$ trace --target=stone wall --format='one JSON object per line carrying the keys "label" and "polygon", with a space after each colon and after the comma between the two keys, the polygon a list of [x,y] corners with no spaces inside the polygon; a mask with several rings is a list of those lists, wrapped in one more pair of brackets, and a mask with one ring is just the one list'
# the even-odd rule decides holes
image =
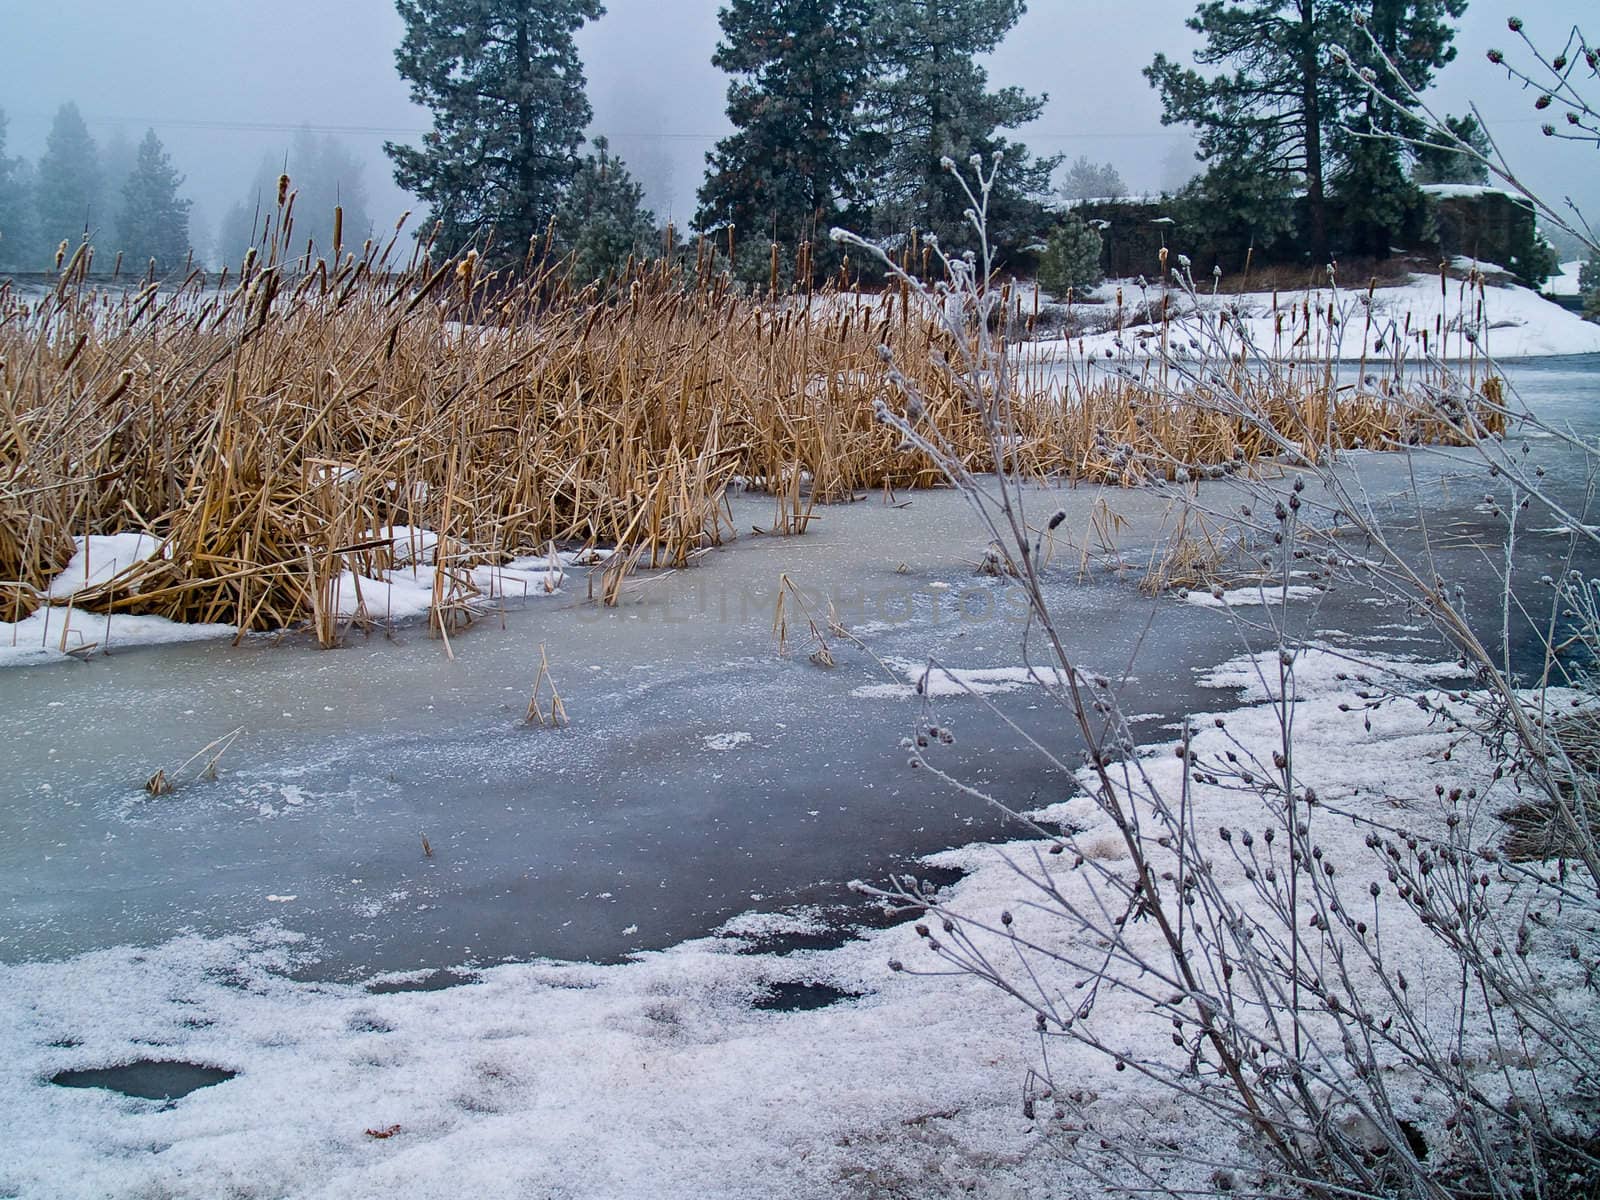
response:
{"label": "stone wall", "polygon": [[1525,201],[1498,190],[1441,186],[1423,189],[1433,203],[1437,238],[1434,248],[1445,257],[1460,255],[1507,267],[1533,241],[1536,221],[1532,207]]}
{"label": "stone wall", "polygon": [[[1153,278],[1159,271],[1159,251],[1165,244],[1174,259],[1179,252],[1191,257],[1196,277],[1208,276],[1214,263],[1230,275],[1242,269],[1245,253],[1250,252],[1255,266],[1303,262],[1303,238],[1289,236],[1274,246],[1250,245],[1249,237],[1201,236],[1183,226],[1184,203],[1173,198],[1093,201],[1074,205],[1070,213],[1096,226],[1103,240],[1102,268],[1108,277],[1127,278],[1142,274]],[[1497,189],[1443,185],[1421,189],[1427,199],[1428,217],[1411,236],[1399,238],[1398,250],[1445,257],[1460,255],[1511,268],[1536,238],[1534,212],[1525,202]]]}

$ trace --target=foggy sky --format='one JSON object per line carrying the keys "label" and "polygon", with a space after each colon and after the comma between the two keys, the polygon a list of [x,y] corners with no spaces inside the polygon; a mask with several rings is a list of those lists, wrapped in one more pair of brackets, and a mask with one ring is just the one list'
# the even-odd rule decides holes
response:
{"label": "foggy sky", "polygon": [[[58,104],[75,99],[101,147],[120,132],[134,142],[153,126],[188,179],[203,249],[228,206],[243,198],[264,152],[281,153],[298,126],[333,134],[368,160],[369,209],[380,227],[417,205],[394,185],[382,141],[415,139],[430,124],[427,113],[412,104],[392,61],[403,27],[389,0],[0,0],[0,104],[10,120],[8,153],[37,158]],[[1185,133],[1161,126],[1158,98],[1139,73],[1157,51],[1186,60],[1196,41],[1182,23],[1194,10],[1194,0],[1037,0],[989,64],[991,81],[1049,94],[1044,114],[1019,136],[1033,151],[1113,161],[1133,191],[1156,191],[1193,170]],[[607,0],[608,13],[579,35],[596,119],[590,133],[606,135],[639,177],[658,216],[688,224],[708,149],[729,127],[723,113],[727,77],[710,65],[719,0]],[[1504,17],[1517,11],[1557,40],[1589,7],[1587,0],[1540,0],[1512,5],[1474,0],[1457,36],[1458,60],[1443,72],[1436,88],[1442,111],[1459,112],[1474,97],[1526,182],[1558,197],[1570,193],[1595,217],[1600,215],[1600,160],[1593,148],[1553,142],[1541,135],[1530,95],[1519,93],[1482,56],[1490,46],[1512,47]]]}

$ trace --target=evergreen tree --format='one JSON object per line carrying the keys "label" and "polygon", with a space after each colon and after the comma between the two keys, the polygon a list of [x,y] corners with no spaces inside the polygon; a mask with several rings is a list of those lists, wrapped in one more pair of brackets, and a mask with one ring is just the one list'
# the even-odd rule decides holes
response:
{"label": "evergreen tree", "polygon": [[1229,272],[1242,269],[1247,258],[1263,261],[1278,261],[1291,256],[1296,220],[1293,179],[1281,173],[1261,173],[1251,161],[1236,162],[1221,159],[1173,196],[1174,235],[1192,258],[1197,272],[1202,275],[1216,265]]}
{"label": "evergreen tree", "polygon": [[[1441,144],[1416,147],[1412,178],[1423,184],[1457,183],[1462,184],[1488,184],[1490,171],[1486,165],[1463,152]],[[1470,113],[1462,117],[1445,117],[1445,125],[1450,131],[1479,153],[1489,154],[1490,146],[1486,135],[1475,117]]]}
{"label": "evergreen tree", "polygon": [[1098,232],[1076,216],[1068,216],[1050,235],[1039,263],[1038,280],[1043,287],[1058,297],[1064,297],[1069,290],[1090,288],[1099,283],[1103,277],[1100,264],[1103,242]]}
{"label": "evergreen tree", "polygon": [[[1358,5],[1351,0],[1205,0],[1187,24],[1205,40],[1194,56],[1200,66],[1218,70],[1206,76],[1158,54],[1144,74],[1162,94],[1164,123],[1187,123],[1198,128],[1202,157],[1214,164],[1227,164],[1241,176],[1302,181],[1306,195],[1308,252],[1316,259],[1326,258],[1330,250],[1328,202],[1332,183],[1338,179],[1347,226],[1364,222],[1379,232],[1395,215],[1408,190],[1397,152],[1374,150],[1371,136],[1405,132],[1405,123],[1389,106],[1372,97],[1357,72],[1365,66],[1388,95],[1402,95],[1385,68],[1379,71],[1355,20]],[[1375,0],[1361,7],[1373,36],[1419,91],[1453,55],[1451,20],[1465,10],[1465,0]],[[1335,60],[1341,44],[1354,54],[1351,67]]]}
{"label": "evergreen tree", "polygon": [[26,163],[21,159],[6,156],[7,117],[0,109],[0,269],[21,270],[45,265],[38,253],[32,217],[30,190]]}
{"label": "evergreen tree", "polygon": [[1085,156],[1080,156],[1067,168],[1061,192],[1068,201],[1079,201],[1097,199],[1116,199],[1126,194],[1126,187],[1119,173],[1111,163],[1098,164],[1092,162]]}
{"label": "evergreen tree", "polygon": [[248,200],[231,204],[219,222],[215,239],[215,252],[218,266],[235,267],[240,263],[250,247],[256,243],[260,231],[259,222],[269,201],[264,187],[257,191],[252,191]]}
{"label": "evergreen tree", "polygon": [[870,31],[879,75],[869,95],[868,109],[879,146],[872,168],[876,234],[890,236],[917,230],[934,232],[949,249],[970,246],[974,237],[963,215],[969,203],[941,160],[950,159],[971,177],[970,157],[1003,154],[1003,164],[990,205],[990,240],[997,246],[1015,245],[1043,226],[1043,204],[1059,157],[1032,160],[1026,148],[1008,142],[998,131],[1014,129],[1036,118],[1046,98],[1029,96],[1014,86],[990,92],[986,72],[975,59],[994,50],[1025,11],[1023,0],[877,0]]}
{"label": "evergreen tree", "polygon": [[123,188],[118,244],[130,270],[141,271],[153,260],[157,275],[166,275],[183,268],[190,252],[189,229],[190,202],[177,194],[184,179],[178,173],[153,129],[147,132],[138,147],[135,165]]}
{"label": "evergreen tree", "polygon": [[121,209],[124,188],[137,165],[138,148],[122,129],[118,128],[100,149],[99,159],[103,206],[96,222],[107,235],[122,228]]}
{"label": "evergreen tree", "polygon": [[259,244],[269,218],[275,218],[279,176],[288,174],[294,199],[290,244],[281,248],[282,256],[294,261],[311,249],[313,258],[332,259],[336,208],[342,209],[341,253],[359,253],[372,228],[364,179],[365,164],[336,137],[298,130],[287,149],[263,155],[244,199],[228,208],[219,226],[215,252],[222,264],[236,264],[252,244]]}
{"label": "evergreen tree", "polygon": [[[364,174],[366,165],[335,136],[312,134],[308,128],[296,132],[288,151],[283,173],[289,174],[295,198],[292,254],[299,255],[310,244],[316,257],[328,259],[333,255],[335,208],[343,213],[340,231],[342,253],[354,252],[359,256],[364,242],[370,235],[371,227]],[[270,186],[276,188],[276,174]]]}
{"label": "evergreen tree", "polygon": [[1403,99],[1408,93],[1394,81],[1395,69],[1410,88],[1421,92],[1437,72],[1455,58],[1453,21],[1464,12],[1467,0],[1370,0],[1366,6],[1345,6],[1360,11],[1369,39],[1354,29],[1356,14],[1350,11],[1342,20],[1353,27],[1344,44],[1352,55],[1352,66],[1338,71],[1338,82],[1353,93],[1330,135],[1336,158],[1332,192],[1339,202],[1344,240],[1351,246],[1380,258],[1387,257],[1394,239],[1414,246],[1423,233],[1428,212],[1404,160],[1413,153],[1399,138],[1417,138],[1425,128],[1403,108],[1397,108],[1361,83],[1356,71],[1368,70],[1385,95]]}
{"label": "evergreen tree", "polygon": [[1600,252],[1591,252],[1583,262],[1580,268],[1578,285],[1580,294],[1586,298],[1600,296]]}
{"label": "evergreen tree", "polygon": [[58,110],[36,171],[34,194],[38,236],[52,246],[64,239],[74,246],[87,232],[92,235],[105,215],[101,211],[101,179],[98,151],[76,105],[68,102]]}
{"label": "evergreen tree", "polygon": [[433,218],[442,224],[445,249],[455,250],[477,237],[493,234],[496,258],[520,261],[533,237],[544,230],[577,166],[577,156],[591,113],[573,33],[604,10],[600,0],[396,0],[407,30],[395,57],[399,74],[410,82],[412,99],[433,111],[433,128],[416,148],[387,143],[398,184],[429,202]]}
{"label": "evergreen tree", "polygon": [[592,153],[583,160],[556,213],[556,231],[560,246],[572,256],[572,279],[580,285],[623,270],[631,256],[649,256],[656,237],[653,215],[642,207],[643,191],[620,160],[610,155],[607,139],[597,138]]}
{"label": "evergreen tree", "polygon": [[759,240],[764,248],[772,239],[790,245],[809,239],[818,253],[828,250],[828,230],[836,224],[859,225],[865,216],[854,209],[862,195],[863,134],[859,104],[872,67],[867,39],[868,0],[734,0],[718,14],[723,37],[711,61],[735,77],[728,90],[728,116],[737,129],[708,155],[709,172],[700,190],[696,226],[704,231],[733,226],[736,245]]}

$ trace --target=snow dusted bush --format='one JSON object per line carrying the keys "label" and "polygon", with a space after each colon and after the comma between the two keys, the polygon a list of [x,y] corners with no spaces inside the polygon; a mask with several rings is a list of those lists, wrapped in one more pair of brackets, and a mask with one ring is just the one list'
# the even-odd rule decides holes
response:
{"label": "snow dusted bush", "polygon": [[[1303,381],[1229,329],[1227,313],[1195,318],[1183,348],[1145,376],[1152,400],[1212,405],[1276,447],[1291,475],[1260,478],[1158,448],[1143,472],[1179,502],[1228,527],[1257,558],[1266,616],[1239,629],[1256,650],[1230,669],[1257,704],[1238,716],[1184,727],[1172,746],[1140,750],[1106,680],[1088,675],[1045,597],[1039,528],[1026,517],[1027,490],[1011,469],[1013,368],[988,332],[996,303],[983,220],[995,168],[968,189],[979,252],[943,262],[947,278],[930,286],[903,279],[948,326],[957,385],[990,429],[990,461],[977,465],[951,454],[916,390],[894,372],[898,403],[879,402],[877,418],[936,461],[977,513],[1000,575],[1023,592],[1029,611],[1022,651],[1082,752],[1028,738],[1043,765],[1076,781],[1076,798],[1030,819],[1043,840],[1015,858],[1017,902],[1004,912],[965,912],[906,879],[879,893],[923,918],[916,929],[939,967],[988,981],[1033,1015],[1039,1063],[1023,1092],[1023,1115],[1053,1131],[1075,1166],[1113,1188],[1172,1195],[1219,1191],[1336,1196],[1576,1195],[1600,1173],[1595,1134],[1600,1102],[1600,934],[1600,701],[1589,673],[1560,674],[1558,641],[1600,639],[1600,583],[1576,572],[1553,582],[1543,670],[1528,681],[1510,659],[1511,614],[1527,602],[1514,586],[1518,520],[1536,506],[1600,549],[1600,536],[1552,490],[1527,446],[1499,431],[1523,421],[1496,374],[1479,389],[1436,362],[1438,383],[1410,392],[1416,422],[1446,426],[1471,443],[1487,487],[1482,510],[1506,526],[1500,604],[1481,622],[1442,558],[1418,551],[1415,526],[1383,518],[1341,461],[1304,450],[1322,416]],[[1426,615],[1456,660],[1430,672],[1346,660],[1290,626],[1289,597],[1337,581],[1373,588],[1386,601]],[[1013,813],[1007,796],[945,773],[939,749],[950,739],[925,687],[923,713],[905,745],[914,766]],[[1340,720],[1375,735],[1366,760],[1333,762],[1315,747]],[[1270,375],[1288,411],[1269,424],[1239,390],[1241,364]],[[1144,1082],[1101,1104],[1095,1064]],[[1173,280],[1195,302],[1196,288],[1184,269]],[[1523,810],[1511,838],[1502,813]]]}

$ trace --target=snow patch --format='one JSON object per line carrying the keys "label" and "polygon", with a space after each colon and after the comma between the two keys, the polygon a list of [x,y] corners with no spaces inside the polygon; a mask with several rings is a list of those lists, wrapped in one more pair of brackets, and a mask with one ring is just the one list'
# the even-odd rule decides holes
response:
{"label": "snow patch", "polygon": [[46,592],[47,597],[54,600],[69,600],[81,591],[107,582],[138,564],[155,556],[162,546],[162,541],[147,533],[134,532],[73,538],[77,550],[62,571],[52,579]]}
{"label": "snow patch", "polygon": [[208,640],[236,635],[237,629],[231,625],[177,623],[158,616],[98,613],[73,607],[45,605],[20,622],[0,622],[0,668],[61,663],[76,657],[136,647]]}
{"label": "snow patch", "polygon": [[1232,589],[1211,591],[1191,590],[1183,597],[1186,603],[1197,606],[1211,608],[1227,608],[1270,605],[1286,600],[1312,599],[1321,595],[1320,588],[1304,585],[1291,585],[1287,587],[1265,584]]}
{"label": "snow patch", "polygon": [[1026,667],[954,668],[889,657],[883,662],[907,681],[863,685],[852,689],[851,696],[867,699],[903,699],[918,695],[941,698],[973,694],[982,696],[1014,692],[1031,685],[1064,686],[1068,678],[1066,671],[1047,667]]}

